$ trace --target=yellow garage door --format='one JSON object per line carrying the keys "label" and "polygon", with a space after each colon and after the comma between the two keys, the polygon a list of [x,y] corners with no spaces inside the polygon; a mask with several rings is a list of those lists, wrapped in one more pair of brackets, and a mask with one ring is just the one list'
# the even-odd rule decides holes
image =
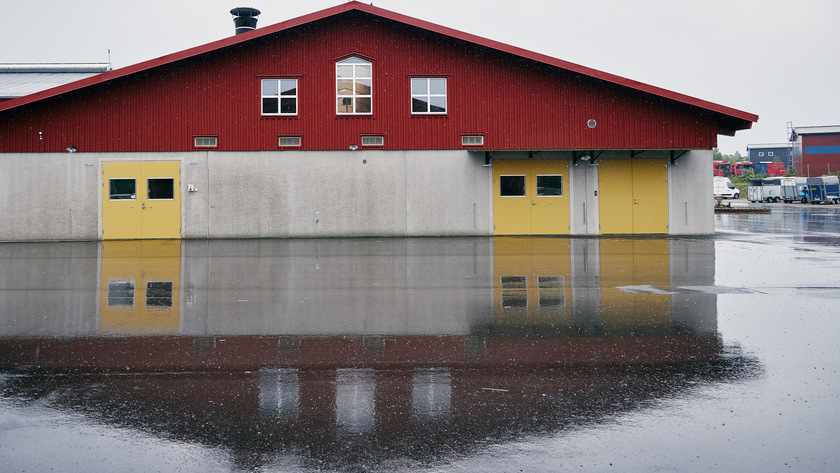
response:
{"label": "yellow garage door", "polygon": [[103,240],[122,239],[181,239],[180,170],[180,161],[153,161],[151,162],[106,162],[102,163],[103,177],[102,236]]}
{"label": "yellow garage door", "polygon": [[668,234],[667,167],[667,159],[622,159],[620,160],[602,160],[599,167],[600,220],[601,234]]}
{"label": "yellow garage door", "polygon": [[552,235],[569,234],[568,172],[568,162],[558,160],[522,159],[520,160],[494,160],[494,222],[496,235]]}

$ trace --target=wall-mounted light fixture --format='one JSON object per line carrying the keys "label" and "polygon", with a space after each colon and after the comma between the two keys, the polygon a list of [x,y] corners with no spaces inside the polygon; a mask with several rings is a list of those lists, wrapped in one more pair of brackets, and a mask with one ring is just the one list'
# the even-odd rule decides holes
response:
{"label": "wall-mounted light fixture", "polygon": [[596,127],[597,125],[597,123],[595,119],[589,119],[587,123],[587,126],[591,129]]}
{"label": "wall-mounted light fixture", "polygon": [[358,148],[358,146],[354,144],[351,144],[349,147],[350,150],[353,151],[357,150]]}
{"label": "wall-mounted light fixture", "polygon": [[67,148],[66,147],[67,152],[74,153],[78,150],[77,149],[75,146],[71,146]]}
{"label": "wall-mounted light fixture", "polygon": [[43,133],[44,132],[40,131],[38,132],[39,140],[43,140]]}

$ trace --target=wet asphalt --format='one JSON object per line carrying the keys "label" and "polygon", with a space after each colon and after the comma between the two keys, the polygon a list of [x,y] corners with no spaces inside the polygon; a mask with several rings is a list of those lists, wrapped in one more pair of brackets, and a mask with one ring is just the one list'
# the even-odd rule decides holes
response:
{"label": "wet asphalt", "polygon": [[770,213],[717,213],[715,236],[625,239],[511,238],[276,240],[153,242],[0,243],[0,462],[3,471],[499,471],[698,471],[838,471],[840,465],[840,246],[840,205],[750,204],[742,200],[734,204],[770,208]]}

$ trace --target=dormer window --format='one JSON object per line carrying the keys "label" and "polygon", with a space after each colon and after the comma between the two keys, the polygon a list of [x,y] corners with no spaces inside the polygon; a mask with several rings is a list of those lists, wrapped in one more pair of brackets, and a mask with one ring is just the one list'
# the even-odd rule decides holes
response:
{"label": "dormer window", "polygon": [[337,115],[372,115],[372,63],[358,57],[353,56],[336,63],[336,77]]}

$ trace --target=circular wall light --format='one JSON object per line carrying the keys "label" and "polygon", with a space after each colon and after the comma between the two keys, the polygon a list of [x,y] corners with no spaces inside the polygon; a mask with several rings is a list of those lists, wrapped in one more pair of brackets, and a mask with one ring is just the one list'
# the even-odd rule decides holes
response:
{"label": "circular wall light", "polygon": [[591,128],[595,128],[597,125],[597,123],[595,119],[589,119],[587,123],[587,125],[591,130]]}

